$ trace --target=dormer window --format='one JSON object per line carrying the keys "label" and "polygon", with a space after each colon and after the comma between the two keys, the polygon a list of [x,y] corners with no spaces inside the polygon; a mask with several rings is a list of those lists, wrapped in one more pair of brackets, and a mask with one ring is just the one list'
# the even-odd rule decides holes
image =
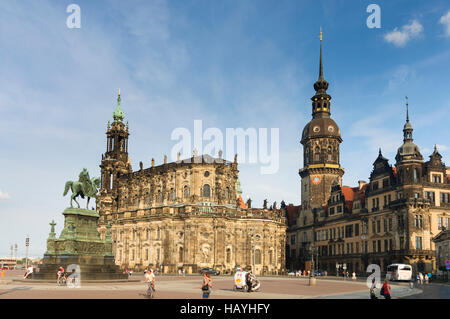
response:
{"label": "dormer window", "polygon": [[378,188],[378,181],[374,182],[373,182],[372,186],[372,190],[377,190]]}
{"label": "dormer window", "polygon": [[441,180],[441,175],[435,174],[433,174],[432,177],[432,182],[435,183],[442,183]]}

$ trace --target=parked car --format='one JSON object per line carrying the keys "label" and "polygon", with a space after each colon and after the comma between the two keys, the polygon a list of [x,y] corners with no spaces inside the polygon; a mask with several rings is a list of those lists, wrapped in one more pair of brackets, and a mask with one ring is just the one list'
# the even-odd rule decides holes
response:
{"label": "parked car", "polygon": [[316,270],[314,274],[316,276],[324,276],[324,272],[321,270]]}
{"label": "parked car", "polygon": [[200,274],[204,274],[202,273],[206,272],[210,274],[218,276],[220,273],[221,272],[212,268],[206,267],[207,268],[203,268],[200,270]]}

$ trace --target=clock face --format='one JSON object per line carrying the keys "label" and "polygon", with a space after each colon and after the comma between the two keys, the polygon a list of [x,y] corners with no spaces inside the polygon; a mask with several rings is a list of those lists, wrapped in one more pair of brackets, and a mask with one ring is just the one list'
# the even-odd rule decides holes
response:
{"label": "clock face", "polygon": [[314,176],[313,175],[312,180],[314,184],[319,184],[321,180],[320,176]]}

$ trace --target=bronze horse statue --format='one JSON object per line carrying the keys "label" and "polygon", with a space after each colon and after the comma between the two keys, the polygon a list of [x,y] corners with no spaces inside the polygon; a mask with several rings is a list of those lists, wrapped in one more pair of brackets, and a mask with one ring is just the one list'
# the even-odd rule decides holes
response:
{"label": "bronze horse statue", "polygon": [[90,180],[88,172],[85,167],[79,175],[79,181],[67,181],[65,185],[65,189],[63,195],[64,197],[68,192],[70,188],[72,192],[70,206],[73,207],[72,200],[76,202],[79,209],[80,207],[79,203],[76,201],[76,197],[80,196],[84,199],[85,196],[87,196],[87,203],[86,208],[87,210],[90,198],[94,198],[97,199],[97,190],[100,186],[100,180],[97,176],[91,179]]}

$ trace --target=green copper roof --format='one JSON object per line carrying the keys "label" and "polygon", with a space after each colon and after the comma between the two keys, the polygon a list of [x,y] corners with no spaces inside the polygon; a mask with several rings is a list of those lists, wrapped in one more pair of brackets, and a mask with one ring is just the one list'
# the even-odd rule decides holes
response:
{"label": "green copper roof", "polygon": [[121,109],[120,104],[121,100],[120,95],[120,90],[118,95],[117,102],[117,107],[113,114],[114,121],[122,121],[124,118],[125,117],[124,113]]}

